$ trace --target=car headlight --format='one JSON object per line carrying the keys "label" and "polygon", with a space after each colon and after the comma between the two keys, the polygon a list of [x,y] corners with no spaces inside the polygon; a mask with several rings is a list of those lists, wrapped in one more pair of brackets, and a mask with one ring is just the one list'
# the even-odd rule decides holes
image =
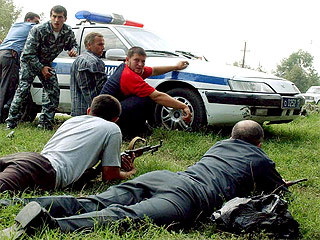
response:
{"label": "car headlight", "polygon": [[234,91],[249,92],[268,93],[275,93],[273,89],[268,85],[266,83],[260,82],[239,81],[237,81],[239,80],[229,80],[229,84],[232,90]]}
{"label": "car headlight", "polygon": [[314,101],[314,97],[312,96],[305,96],[306,101],[307,100],[311,100]]}

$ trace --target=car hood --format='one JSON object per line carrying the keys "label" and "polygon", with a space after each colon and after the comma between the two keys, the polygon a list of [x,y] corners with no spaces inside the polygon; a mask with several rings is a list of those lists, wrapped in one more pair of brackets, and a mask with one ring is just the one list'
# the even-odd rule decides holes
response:
{"label": "car hood", "polygon": [[[201,78],[206,78],[206,83],[210,83],[210,75],[212,78],[212,84],[218,78],[227,85],[229,79],[233,80],[250,81],[259,82],[263,82],[269,85],[275,91],[280,94],[296,94],[300,93],[299,89],[292,82],[274,75],[244,68],[237,67],[229,65],[225,65],[209,61],[197,60],[192,60],[188,59],[189,65],[187,68],[181,71],[183,73],[190,73],[184,76],[191,79],[183,79],[185,80],[196,81]],[[157,57],[148,57],[146,65],[151,66],[171,65],[175,65],[179,60],[185,60],[187,59],[167,58],[164,62],[163,58]]]}

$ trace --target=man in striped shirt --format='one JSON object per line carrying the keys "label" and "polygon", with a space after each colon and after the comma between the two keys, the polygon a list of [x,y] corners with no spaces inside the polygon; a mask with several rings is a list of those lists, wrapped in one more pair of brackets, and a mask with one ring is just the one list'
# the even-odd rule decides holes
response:
{"label": "man in striped shirt", "polygon": [[105,63],[99,58],[103,54],[104,46],[104,38],[100,33],[92,32],[86,35],[84,42],[86,49],[81,55],[79,55],[73,63],[71,69],[71,77],[70,81],[71,97],[71,103],[72,107],[71,114],[73,116],[86,115],[86,110],[91,104],[92,100],[95,96],[99,95],[101,90],[104,83],[107,79],[107,75],[105,73]]}

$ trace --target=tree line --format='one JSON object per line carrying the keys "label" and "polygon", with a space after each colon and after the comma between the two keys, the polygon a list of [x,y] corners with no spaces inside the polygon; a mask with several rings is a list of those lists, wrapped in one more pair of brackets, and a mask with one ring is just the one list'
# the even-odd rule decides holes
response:
{"label": "tree line", "polygon": [[311,86],[316,85],[320,85],[320,80],[319,75],[313,66],[313,61],[314,57],[308,52],[301,50],[297,50],[299,51],[293,53],[287,58],[283,59],[279,65],[274,73],[275,75],[286,79],[294,82],[301,92],[305,92]]}
{"label": "tree line", "polygon": [[21,13],[21,8],[16,7],[13,2],[12,0],[0,0],[0,7],[1,5],[0,12],[0,42],[5,38],[11,26],[17,19]]}

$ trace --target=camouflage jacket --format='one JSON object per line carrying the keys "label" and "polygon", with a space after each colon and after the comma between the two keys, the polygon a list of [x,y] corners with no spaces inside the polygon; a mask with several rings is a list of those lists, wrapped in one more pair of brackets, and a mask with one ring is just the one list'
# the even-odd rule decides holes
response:
{"label": "camouflage jacket", "polygon": [[64,24],[63,27],[59,33],[57,39],[55,38],[51,24],[51,20],[47,22],[33,27],[29,33],[23,52],[21,57],[21,61],[29,66],[32,71],[40,72],[44,66],[50,66],[52,61],[64,50],[70,50],[74,48],[78,48],[75,36],[70,26]]}

